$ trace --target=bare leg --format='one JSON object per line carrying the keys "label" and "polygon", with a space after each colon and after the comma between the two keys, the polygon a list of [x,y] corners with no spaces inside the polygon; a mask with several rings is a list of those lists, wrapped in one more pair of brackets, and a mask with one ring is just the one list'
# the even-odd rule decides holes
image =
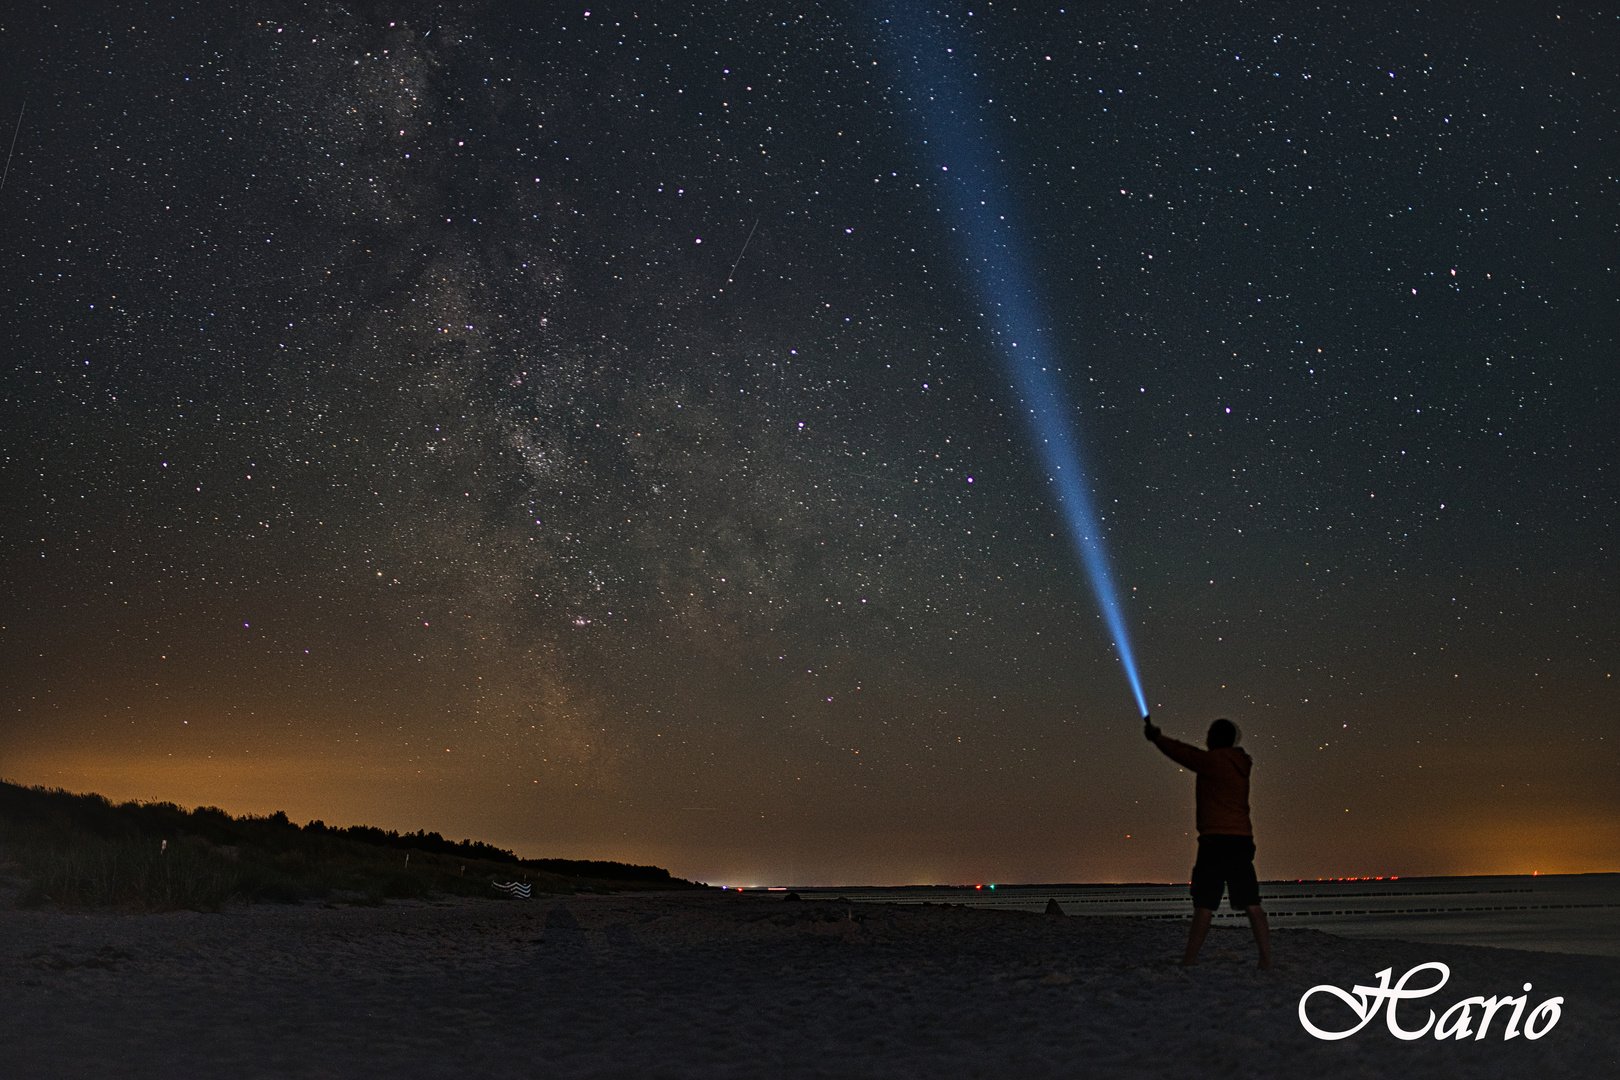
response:
{"label": "bare leg", "polygon": [[1259,952],[1259,970],[1272,970],[1272,964],[1268,920],[1262,907],[1257,904],[1247,908],[1247,913]]}
{"label": "bare leg", "polygon": [[1181,962],[1181,966],[1196,966],[1198,954],[1210,928],[1214,911],[1210,909],[1196,907],[1190,930],[1185,957]]}

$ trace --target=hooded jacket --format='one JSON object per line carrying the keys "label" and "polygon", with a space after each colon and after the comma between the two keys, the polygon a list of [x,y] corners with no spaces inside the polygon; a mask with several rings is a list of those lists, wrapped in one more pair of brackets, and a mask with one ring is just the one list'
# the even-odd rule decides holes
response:
{"label": "hooded jacket", "polygon": [[1199,835],[1253,835],[1249,804],[1249,779],[1253,763],[1247,752],[1235,747],[1212,750],[1203,750],[1161,734],[1152,740],[1164,754],[1196,774],[1196,825]]}

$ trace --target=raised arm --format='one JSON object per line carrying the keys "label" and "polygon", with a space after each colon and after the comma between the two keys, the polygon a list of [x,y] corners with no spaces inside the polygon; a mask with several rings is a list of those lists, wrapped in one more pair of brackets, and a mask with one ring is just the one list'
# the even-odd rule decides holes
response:
{"label": "raised arm", "polygon": [[1208,752],[1164,735],[1161,729],[1152,723],[1150,717],[1144,717],[1144,734],[1147,739],[1155,744],[1165,755],[1183,766],[1196,772],[1201,771],[1206,764],[1209,757]]}

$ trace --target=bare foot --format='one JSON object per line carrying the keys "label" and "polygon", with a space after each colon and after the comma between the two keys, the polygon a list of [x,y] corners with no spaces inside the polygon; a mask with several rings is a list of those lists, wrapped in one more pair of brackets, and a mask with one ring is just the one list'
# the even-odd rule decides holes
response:
{"label": "bare foot", "polygon": [[1269,959],[1261,959],[1257,965],[1258,969],[1264,971],[1269,971],[1273,970],[1273,966]]}

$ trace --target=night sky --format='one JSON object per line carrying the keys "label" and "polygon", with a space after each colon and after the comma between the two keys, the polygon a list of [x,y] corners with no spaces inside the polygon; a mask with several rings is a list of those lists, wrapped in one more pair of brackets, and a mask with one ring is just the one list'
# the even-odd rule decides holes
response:
{"label": "night sky", "polygon": [[720,884],[1184,880],[1192,858],[1192,778],[1151,748],[972,281],[905,51],[955,40],[949,65],[982,100],[977,140],[995,159],[1062,377],[1155,722],[1191,742],[1220,714],[1244,729],[1262,877],[1620,870],[1620,592],[1616,584],[1620,21],[1596,8],[1550,5],[1296,7],[1154,2],[1129,11],[980,4],[930,10],[897,35],[895,5],[423,3],[11,5],[0,28],[0,127],[17,141],[0,197],[4,506],[0,537],[0,777],[102,794],[476,837],[531,855],[625,859]]}

